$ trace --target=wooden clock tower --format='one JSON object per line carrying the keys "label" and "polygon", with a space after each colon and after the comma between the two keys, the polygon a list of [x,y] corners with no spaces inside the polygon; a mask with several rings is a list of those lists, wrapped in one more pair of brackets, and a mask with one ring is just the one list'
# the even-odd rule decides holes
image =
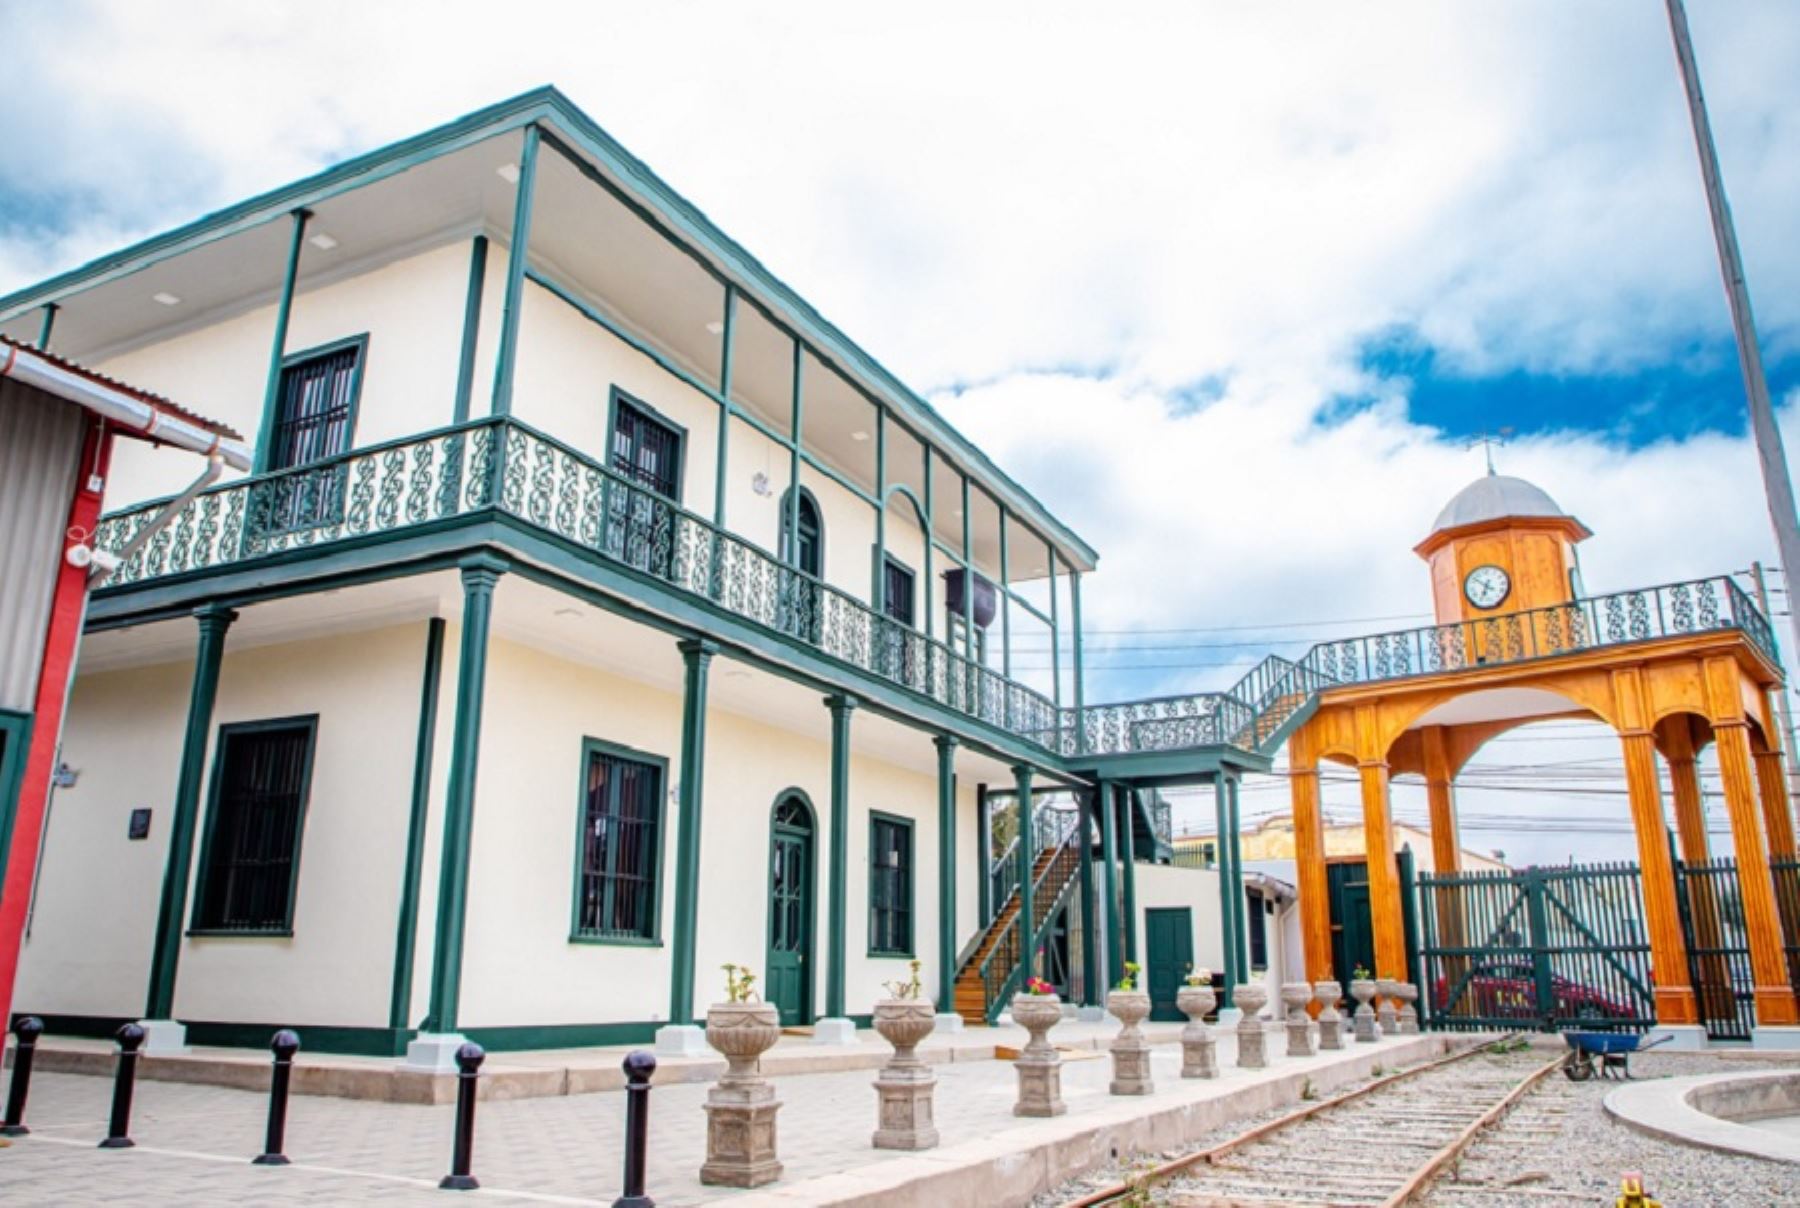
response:
{"label": "wooden clock tower", "polygon": [[1545,491],[1522,479],[1490,473],[1459,492],[1439,514],[1430,535],[1414,549],[1430,566],[1437,624],[1445,625],[1569,603],[1581,596],[1575,544],[1593,534],[1578,520],[1562,511]]}

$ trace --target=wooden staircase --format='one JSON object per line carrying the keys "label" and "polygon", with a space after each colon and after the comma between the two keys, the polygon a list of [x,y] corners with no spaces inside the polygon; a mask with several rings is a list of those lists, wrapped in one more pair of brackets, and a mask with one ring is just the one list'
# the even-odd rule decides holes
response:
{"label": "wooden staircase", "polygon": [[[1018,949],[1018,926],[1019,896],[1016,890],[1004,900],[979,941],[960,968],[954,984],[953,1007],[968,1024],[983,1025],[989,1023],[994,996],[1020,964]],[[1079,872],[1079,850],[1074,832],[1057,845],[1038,852],[1031,873],[1034,890],[1033,927],[1034,936],[1062,903]]]}
{"label": "wooden staircase", "polygon": [[1295,691],[1280,695],[1254,714],[1249,722],[1231,737],[1233,745],[1252,750],[1262,750],[1278,733],[1286,722],[1312,699],[1310,693]]}

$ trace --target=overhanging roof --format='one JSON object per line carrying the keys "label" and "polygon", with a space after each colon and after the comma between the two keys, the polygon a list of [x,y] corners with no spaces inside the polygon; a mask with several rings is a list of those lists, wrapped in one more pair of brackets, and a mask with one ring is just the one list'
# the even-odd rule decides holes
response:
{"label": "overhanging roof", "polygon": [[466,115],[447,124],[343,162],[320,173],[209,214],[185,226],[138,243],[0,299],[0,322],[238,233],[247,231],[503,132],[536,123],[549,125],[714,266],[721,276],[771,307],[801,338],[819,349],[998,498],[1008,509],[1042,531],[1077,570],[1093,570],[1099,554],[915,393],[618,143],[555,87],[543,87]]}

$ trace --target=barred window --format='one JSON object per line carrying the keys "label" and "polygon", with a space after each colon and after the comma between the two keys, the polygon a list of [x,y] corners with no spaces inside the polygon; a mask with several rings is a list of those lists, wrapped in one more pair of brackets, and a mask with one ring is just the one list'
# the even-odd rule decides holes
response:
{"label": "barred window", "polygon": [[220,731],[213,788],[194,919],[195,930],[280,933],[291,931],[299,848],[307,799],[317,718],[225,725]]}
{"label": "barred window", "polygon": [[357,379],[363,347],[361,340],[319,353],[305,355],[283,364],[277,395],[277,407],[266,470],[275,471],[314,463],[348,452],[351,440]]}
{"label": "barred window", "polygon": [[870,852],[870,951],[876,955],[913,955],[912,893],[913,831],[911,820],[874,813],[871,817]]}
{"label": "barred window", "polygon": [[631,758],[590,739],[586,746],[580,858],[574,931],[576,937],[610,939],[656,939],[657,933],[659,849],[664,767],[660,762]]}
{"label": "barred window", "polygon": [[610,465],[612,470],[670,500],[679,501],[682,434],[672,425],[662,421],[645,406],[620,393],[616,394]]}

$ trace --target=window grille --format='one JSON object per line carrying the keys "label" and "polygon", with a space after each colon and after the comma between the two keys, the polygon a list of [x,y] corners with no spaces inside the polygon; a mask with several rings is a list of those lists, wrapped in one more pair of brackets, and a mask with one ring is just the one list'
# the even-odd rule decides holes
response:
{"label": "window grille", "polygon": [[587,764],[583,814],[582,845],[575,932],[583,937],[655,939],[656,935],[659,831],[663,779],[661,766],[590,748]]}
{"label": "window grille", "polygon": [[909,955],[913,952],[912,919],[912,827],[903,820],[877,816],[872,819],[870,849],[871,856],[870,881],[871,903],[870,932],[870,950],[875,953]]}
{"label": "window grille", "polygon": [[221,731],[215,792],[194,923],[198,930],[285,932],[291,929],[296,868],[313,748],[314,724],[310,719],[292,723],[227,726]]}

